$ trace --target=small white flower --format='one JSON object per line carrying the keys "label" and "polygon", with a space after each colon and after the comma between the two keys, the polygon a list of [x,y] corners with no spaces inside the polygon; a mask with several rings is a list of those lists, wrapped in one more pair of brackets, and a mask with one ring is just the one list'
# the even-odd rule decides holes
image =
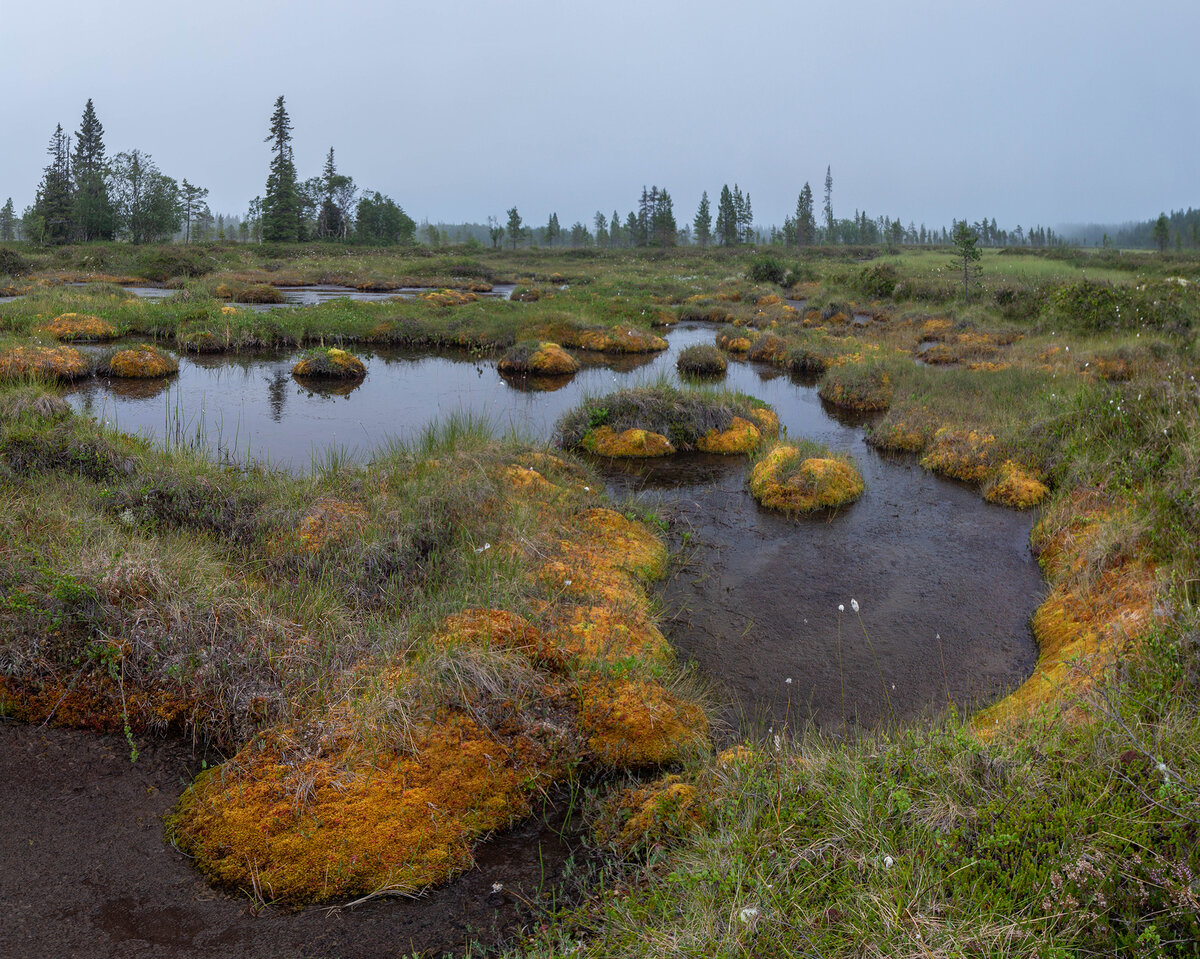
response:
{"label": "small white flower", "polygon": [[747,906],[738,911],[738,916],[739,920],[745,923],[749,923],[759,916],[759,909],[755,906]]}
{"label": "small white flower", "polygon": [[499,882],[494,882],[492,885],[491,890],[493,894],[502,892],[504,888],[503,884]]}
{"label": "small white flower", "polygon": [[567,579],[565,580],[564,581],[564,586],[569,586],[572,584],[572,580],[568,579]]}
{"label": "small white flower", "polygon": [[1164,776],[1168,775],[1168,769],[1164,762],[1159,762],[1156,766],[1156,771]]}
{"label": "small white flower", "polygon": [[787,677],[785,680],[785,684],[791,685],[793,681],[791,677]]}
{"label": "small white flower", "polygon": [[882,861],[883,865],[885,869],[891,869],[894,865],[894,859],[889,855],[885,855]]}
{"label": "small white flower", "polygon": [[838,608],[839,613],[843,613],[845,609],[844,604],[840,604],[839,603]]}
{"label": "small white flower", "polygon": [[585,485],[583,488],[585,489],[583,490],[590,492],[590,487]]}
{"label": "small white flower", "polygon": [[852,598],[851,601],[851,607],[854,612],[858,613],[860,608],[857,600]]}

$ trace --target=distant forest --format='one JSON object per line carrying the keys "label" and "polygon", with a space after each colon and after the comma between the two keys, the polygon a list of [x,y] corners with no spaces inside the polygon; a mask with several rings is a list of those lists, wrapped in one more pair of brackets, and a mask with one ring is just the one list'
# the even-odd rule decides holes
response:
{"label": "distant forest", "polygon": [[[832,169],[827,167],[819,211],[809,182],[799,189],[795,209],[784,214],[782,225],[757,224],[749,191],[725,183],[712,201],[705,190],[692,217],[677,216],[673,198],[665,187],[644,187],[636,207],[625,212],[598,210],[587,220],[563,225],[554,211],[544,224],[526,224],[515,205],[482,223],[416,223],[393,198],[361,187],[337,169],[333,146],[323,158],[320,175],[300,179],[294,163],[290,121],[282,95],[276,101],[269,128],[270,159],[263,193],[251,199],[243,213],[214,212],[207,203],[208,188],[160,172],[150,155],[136,148],[108,156],[101,124],[91,100],[87,101],[78,130],[72,137],[58,124],[46,148],[49,159],[31,205],[18,215],[10,196],[0,208],[0,241],[25,240],[44,245],[105,240],[134,242],[327,242],[380,245],[612,248],[640,247],[774,245],[798,248],[813,245],[946,245],[960,222],[933,227],[856,209],[852,217],[834,216]],[[994,217],[965,222],[983,247],[1111,246],[1121,248],[1200,248],[1200,210],[1187,209],[1142,222],[1119,225],[1077,225],[1058,230],[1041,226],[1001,228]]]}

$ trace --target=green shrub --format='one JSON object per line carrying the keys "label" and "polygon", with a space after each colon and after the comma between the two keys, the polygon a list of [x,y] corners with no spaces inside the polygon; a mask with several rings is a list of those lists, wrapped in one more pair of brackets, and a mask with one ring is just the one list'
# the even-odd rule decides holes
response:
{"label": "green shrub", "polygon": [[753,282],[783,284],[787,272],[785,267],[778,259],[771,255],[766,254],[757,257],[753,260],[747,270],[747,277]]}

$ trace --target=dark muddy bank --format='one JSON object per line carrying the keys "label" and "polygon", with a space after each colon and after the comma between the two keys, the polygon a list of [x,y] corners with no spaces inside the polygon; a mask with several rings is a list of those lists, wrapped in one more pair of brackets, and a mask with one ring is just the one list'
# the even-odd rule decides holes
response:
{"label": "dark muddy bank", "polygon": [[256,959],[373,959],[388,956],[463,954],[472,943],[492,944],[516,934],[529,915],[525,902],[548,896],[570,883],[568,839],[575,838],[565,821],[565,802],[524,826],[482,844],[477,850],[478,867],[454,882],[415,899],[383,900],[352,908],[315,908],[298,914],[257,907],[248,897],[214,890],[192,869],[189,860],[163,841],[162,820],[200,763],[182,744],[140,744],[137,763],[130,763],[129,746],[119,738],[0,721],[0,909],[5,920],[0,955],[31,959],[73,957]]}

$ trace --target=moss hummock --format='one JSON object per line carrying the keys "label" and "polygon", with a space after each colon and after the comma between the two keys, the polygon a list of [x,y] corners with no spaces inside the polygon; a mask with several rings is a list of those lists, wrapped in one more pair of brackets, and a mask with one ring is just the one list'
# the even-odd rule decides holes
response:
{"label": "moss hummock", "polygon": [[34,332],[59,340],[72,341],[100,341],[114,338],[117,334],[116,328],[109,322],[93,315],[68,312],[57,316],[47,325],[34,328]]}
{"label": "moss hummock", "polygon": [[807,512],[838,507],[852,502],[862,495],[865,485],[860,474],[849,457],[834,454],[808,443],[797,445],[781,442],[772,447],[755,463],[750,476],[750,489],[753,496],[765,507],[786,512]]}
{"label": "moss hummock", "polygon": [[521,373],[543,376],[563,376],[575,373],[579,368],[578,362],[558,344],[553,342],[530,342],[516,345],[507,352],[497,363],[497,368],[500,372]]}
{"label": "moss hummock", "polygon": [[54,348],[26,345],[0,350],[0,381],[32,377],[55,380],[73,380],[90,374],[91,368],[83,354],[70,347],[58,347]]}
{"label": "moss hummock", "polygon": [[349,352],[336,348],[320,348],[310,352],[293,366],[292,374],[296,376],[338,379],[360,379],[366,375],[366,367],[362,360]]}
{"label": "moss hummock", "polygon": [[114,353],[101,364],[98,372],[112,377],[133,379],[152,378],[167,376],[178,372],[178,362],[170,355],[149,344],[142,344],[137,347],[118,351]]}

